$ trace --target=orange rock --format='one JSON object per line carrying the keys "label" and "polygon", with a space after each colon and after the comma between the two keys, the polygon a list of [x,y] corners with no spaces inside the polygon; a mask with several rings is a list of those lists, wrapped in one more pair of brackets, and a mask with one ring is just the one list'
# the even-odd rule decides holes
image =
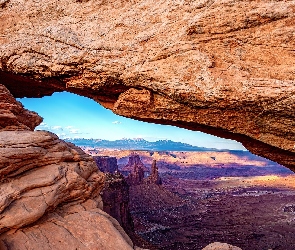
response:
{"label": "orange rock", "polygon": [[210,244],[201,250],[242,250],[241,248],[233,246],[229,244],[225,243],[215,242]]}
{"label": "orange rock", "polygon": [[74,145],[60,140],[55,134],[44,131],[32,131],[42,120],[37,114],[26,110],[14,99],[6,88],[0,85],[0,103],[4,109],[0,109],[1,128],[0,133],[0,249],[6,250],[11,249],[15,250],[20,249],[78,249],[133,250],[133,243],[116,220],[102,211],[102,201],[100,193],[104,185],[105,176],[98,168],[93,158]]}
{"label": "orange rock", "polygon": [[14,99],[14,98],[7,89],[6,87],[0,84],[0,131],[9,130],[34,130],[35,127],[41,123],[43,119],[36,113],[28,110],[24,109],[22,104]]}
{"label": "orange rock", "polygon": [[294,169],[295,148],[294,133],[295,86],[294,81],[295,60],[294,51],[295,43],[294,34],[295,14],[293,1],[245,1],[233,2],[229,0],[219,1],[162,1],[156,4],[150,0],[123,1],[119,0],[107,1],[85,1],[49,0],[39,2],[28,0],[24,4],[14,0],[2,1],[0,24],[0,74],[1,82],[6,85],[15,97],[48,95],[56,91],[66,90],[90,97],[120,115],[155,123],[168,124],[209,133],[242,142],[244,146],[254,153],[269,158]]}

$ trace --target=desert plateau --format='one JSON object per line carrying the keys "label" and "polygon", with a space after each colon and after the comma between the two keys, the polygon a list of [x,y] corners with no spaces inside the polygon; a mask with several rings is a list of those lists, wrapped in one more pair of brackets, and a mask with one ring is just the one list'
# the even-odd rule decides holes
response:
{"label": "desert plateau", "polygon": [[251,249],[255,250],[266,249],[293,250],[295,246],[294,228],[295,222],[295,176],[292,171],[280,165],[245,151],[219,151],[197,152],[112,150],[104,149],[84,148],[84,151],[89,152],[97,157],[110,156],[105,158],[117,159],[117,171],[129,175],[138,165],[148,178],[154,160],[156,159],[161,185],[145,181],[144,176],[141,181],[129,185],[129,208],[134,228],[134,232],[149,243],[149,248],[162,250],[177,249],[202,249],[212,242],[226,242],[246,250]]}

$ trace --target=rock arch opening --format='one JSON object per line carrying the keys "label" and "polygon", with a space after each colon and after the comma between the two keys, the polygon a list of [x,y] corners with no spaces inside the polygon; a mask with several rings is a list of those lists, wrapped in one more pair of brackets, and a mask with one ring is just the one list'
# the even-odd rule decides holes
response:
{"label": "rock arch opening", "polygon": [[[167,95],[160,91],[158,92],[152,89],[138,85],[141,80],[146,81],[146,79],[136,79],[130,80],[133,84],[124,82],[119,76],[116,79],[107,75],[86,76],[76,77],[48,78],[40,80],[35,80],[23,76],[0,72],[1,80],[3,84],[7,87],[16,98],[27,97],[39,97],[61,91],[67,91],[91,98],[119,115],[142,121],[171,125],[194,131],[200,131],[220,137],[235,140],[242,143],[250,152],[277,162],[291,169],[294,169],[295,161],[293,128],[292,117],[293,113],[287,114],[286,119],[275,110],[271,111],[260,111],[256,109],[255,105],[243,106],[237,108],[223,107],[218,107],[218,104],[210,103],[195,106],[190,104],[185,95],[180,99],[176,98],[171,94]],[[259,115],[266,112],[265,120],[260,120]],[[72,81],[79,81],[75,84],[69,83]]]}
{"label": "rock arch opening", "polygon": [[[158,124],[143,122],[119,116],[90,99],[68,92],[57,92],[52,95],[41,98],[23,98],[19,99],[28,110],[33,110],[43,117],[43,122],[35,129],[40,130],[48,130],[56,134],[62,139],[66,138],[107,140],[111,141],[125,139],[146,140],[152,142],[170,140],[175,142],[179,142],[179,150],[185,149],[185,143],[190,144],[186,146],[188,150],[194,146],[201,148],[221,150],[247,150],[239,143],[232,140],[228,140],[200,132],[197,132],[172,126],[162,126]],[[143,147],[139,144],[137,148],[135,144],[129,149],[148,149]],[[168,150],[168,148],[163,148],[163,150]]]}
{"label": "rock arch opening", "polygon": [[[166,148],[163,153],[156,150],[138,153],[143,160],[144,164],[148,166],[153,164],[152,159],[157,159],[164,189],[155,183],[141,180],[131,181],[130,188],[131,210],[137,231],[147,242],[141,242],[142,246],[151,247],[155,246],[164,249],[200,249],[213,241],[224,241],[248,249],[252,244],[259,249],[266,247],[261,241],[271,240],[274,241],[266,246],[274,246],[283,234],[271,232],[275,227],[275,231],[282,226],[278,217],[283,216],[290,220],[293,210],[292,195],[288,196],[284,194],[284,189],[292,190],[294,179],[286,169],[275,165],[266,170],[259,172],[265,160],[259,160],[247,152],[239,151],[236,155],[228,152],[199,152],[195,154],[191,152],[171,152]],[[126,204],[116,208],[114,204],[124,204],[124,200],[112,199],[115,194],[127,196],[123,179],[118,175],[115,179],[116,186],[111,180],[115,178],[109,175],[107,183],[110,193],[105,192],[108,202],[109,211],[122,215],[117,211],[126,211]],[[98,157],[110,154],[118,158],[118,167],[125,171],[128,166],[127,160],[130,152],[121,152],[109,150],[100,151],[90,150],[88,152]],[[67,124],[63,127],[55,123],[50,126],[53,132],[65,131]],[[230,222],[233,216],[236,218],[238,226],[230,230]],[[267,207],[279,207],[277,216],[274,211],[265,209]],[[72,127],[67,129],[77,136],[77,128]],[[241,210],[243,214],[243,220],[241,220],[236,210]],[[291,236],[284,243],[290,245],[293,240]],[[277,199],[276,195],[283,195],[285,199]],[[251,213],[245,207],[251,208],[256,211]],[[121,221],[129,222],[127,215]],[[269,223],[272,218],[276,223]],[[49,125],[42,124],[44,129]],[[179,227],[174,226],[176,220]],[[141,241],[136,238],[138,245]],[[82,115],[78,111],[80,120]],[[109,126],[114,119],[110,119]],[[78,138],[72,142],[79,142]],[[242,239],[237,243],[237,238]],[[265,226],[263,230],[258,228]],[[236,158],[232,160],[233,154]],[[55,109],[51,105],[50,109]],[[75,109],[72,105],[68,106]]]}

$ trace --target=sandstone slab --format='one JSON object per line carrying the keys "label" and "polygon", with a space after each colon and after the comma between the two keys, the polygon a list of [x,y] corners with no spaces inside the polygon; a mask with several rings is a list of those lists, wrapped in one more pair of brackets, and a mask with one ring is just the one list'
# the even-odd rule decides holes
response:
{"label": "sandstone slab", "polygon": [[18,230],[11,230],[5,233],[0,236],[0,246],[1,250],[10,250],[8,249],[19,250],[28,249],[33,250],[40,249],[49,250],[53,249],[60,250],[70,249],[93,250],[115,250],[132,250],[133,246],[132,242],[120,226],[118,222],[107,214],[98,208],[93,200],[88,200],[84,203],[78,204],[68,204],[58,208],[53,212],[45,216],[31,226],[22,228]]}
{"label": "sandstone slab", "polygon": [[1,164],[0,173],[1,178],[0,187],[0,233],[9,229],[17,229],[34,222],[40,218],[47,212],[54,210],[59,204],[76,200],[85,200],[102,189],[104,181],[104,175],[98,169],[94,161],[80,149],[71,144],[68,144],[60,140],[53,133],[42,131],[2,131],[0,134],[1,141],[0,152],[0,160]]}

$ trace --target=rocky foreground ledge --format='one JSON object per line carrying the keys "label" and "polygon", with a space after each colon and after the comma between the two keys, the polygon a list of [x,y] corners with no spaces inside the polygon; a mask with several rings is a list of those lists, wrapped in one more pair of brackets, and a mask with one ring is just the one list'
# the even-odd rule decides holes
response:
{"label": "rocky foreground ledge", "polygon": [[0,210],[0,250],[48,249],[104,249],[108,250],[121,249],[133,249],[133,243],[116,220],[102,211],[102,204],[100,194],[104,184],[104,174],[100,172],[92,158],[74,145],[61,140],[54,134],[44,131],[31,131],[43,120],[37,114],[24,109],[20,103],[16,101],[4,86],[0,85]]}

